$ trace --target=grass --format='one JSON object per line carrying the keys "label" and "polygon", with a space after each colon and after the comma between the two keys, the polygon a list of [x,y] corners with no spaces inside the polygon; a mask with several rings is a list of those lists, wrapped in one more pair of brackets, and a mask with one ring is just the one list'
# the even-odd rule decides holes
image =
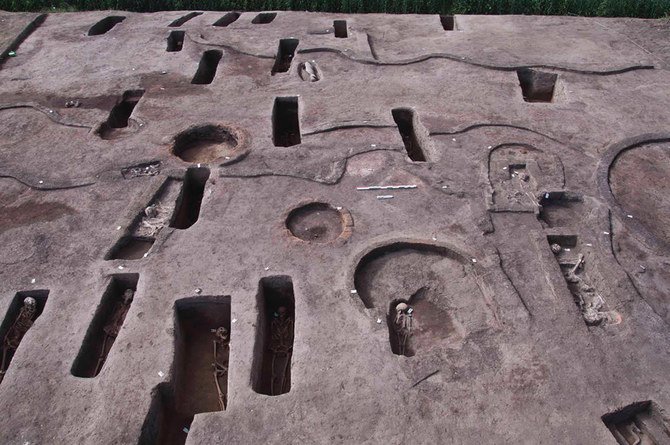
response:
{"label": "grass", "polygon": [[206,0],[202,1],[188,0],[70,0],[64,1],[32,0],[0,0],[0,10],[15,11],[48,11],[97,10],[111,9],[144,12],[164,10],[302,10],[332,12],[355,13],[383,12],[390,13],[463,14],[533,14],[556,15],[605,16],[618,16],[655,18],[667,16],[670,12],[670,0]]}

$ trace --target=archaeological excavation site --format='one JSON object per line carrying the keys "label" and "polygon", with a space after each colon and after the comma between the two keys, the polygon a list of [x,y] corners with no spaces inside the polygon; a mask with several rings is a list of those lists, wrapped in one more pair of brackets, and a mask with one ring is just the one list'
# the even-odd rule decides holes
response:
{"label": "archaeological excavation site", "polygon": [[0,14],[0,444],[474,444],[559,444],[670,445],[670,25],[668,20],[532,16],[338,14],[276,11],[186,11],[147,13],[112,11]]}

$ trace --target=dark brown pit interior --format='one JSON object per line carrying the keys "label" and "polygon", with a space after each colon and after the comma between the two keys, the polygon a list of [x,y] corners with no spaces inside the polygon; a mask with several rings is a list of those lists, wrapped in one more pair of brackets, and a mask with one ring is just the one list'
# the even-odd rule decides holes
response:
{"label": "dark brown pit interior", "polygon": [[184,41],[185,31],[175,30],[176,31],[171,31],[167,39],[167,45],[166,52],[178,52],[182,50]]}
{"label": "dark brown pit interior", "polygon": [[229,12],[223,16],[213,23],[213,26],[218,27],[226,27],[228,26],[237,20],[238,20],[241,15],[241,13],[237,12]]}
{"label": "dark brown pit interior", "polygon": [[555,86],[558,76],[557,74],[549,73],[544,72],[528,68],[523,68],[516,71],[522,91],[523,97],[525,102],[552,102],[554,95]]}
{"label": "dark brown pit interior", "polygon": [[198,68],[191,82],[193,84],[211,84],[216,74],[219,63],[222,57],[222,51],[218,50],[206,50],[203,54],[199,63]]}
{"label": "dark brown pit interior", "polygon": [[320,243],[328,242],[337,239],[342,233],[344,229],[343,219],[340,212],[326,203],[314,202],[316,203],[310,203],[292,210],[289,214],[286,221],[286,225],[292,235],[305,241]]}
{"label": "dark brown pit interior", "polygon": [[260,13],[252,20],[252,24],[268,24],[272,22],[276,17],[278,13],[274,13],[262,12],[264,13]]}
{"label": "dark brown pit interior", "polygon": [[188,168],[183,182],[182,189],[170,227],[182,230],[191,227],[199,218],[200,211],[205,185],[210,174],[209,168]]}
{"label": "dark brown pit interior", "polygon": [[203,14],[203,12],[191,12],[175,20],[168,25],[170,27],[177,27],[181,26],[188,21],[198,16]]}
{"label": "dark brown pit interior", "polygon": [[89,36],[93,36],[100,35],[104,34],[111,30],[117,24],[122,22],[126,18],[123,16],[110,16],[101,20],[95,24],[89,29],[88,34]]}
{"label": "dark brown pit interior", "polygon": [[[258,312],[252,374],[252,386],[254,391],[260,394],[274,396],[289,393],[291,386],[291,364],[295,316],[295,302],[292,279],[286,275],[261,278],[257,298],[257,306]],[[284,353],[276,353],[272,352],[273,322],[278,319],[280,306],[286,308],[287,315],[293,322],[288,333],[290,337],[290,350]]]}
{"label": "dark brown pit interior", "polygon": [[336,38],[347,38],[348,36],[348,32],[347,21],[345,20],[334,20],[333,24],[334,28],[334,34]]}
{"label": "dark brown pit interior", "polygon": [[408,156],[412,161],[419,162],[424,162],[427,160],[414,126],[415,118],[415,111],[409,108],[396,108],[392,110],[392,115],[402,139]]}
{"label": "dark brown pit interior", "polygon": [[81,345],[79,352],[72,365],[71,374],[76,377],[87,378],[94,378],[100,373],[115,342],[117,336],[108,334],[110,325],[118,321],[117,327],[121,327],[125,321],[129,305],[125,306],[123,302],[124,294],[128,289],[135,293],[140,274],[113,274],[101,299]]}
{"label": "dark brown pit interior", "polygon": [[291,38],[289,39],[281,39],[279,43],[274,65],[271,71],[271,75],[278,73],[288,72],[295,54],[299,41],[300,40]]}
{"label": "dark brown pit interior", "polygon": [[298,97],[277,97],[275,100],[272,114],[273,134],[273,141],[275,146],[280,147],[287,147],[299,144],[301,143],[301,139],[299,119],[299,108]]}

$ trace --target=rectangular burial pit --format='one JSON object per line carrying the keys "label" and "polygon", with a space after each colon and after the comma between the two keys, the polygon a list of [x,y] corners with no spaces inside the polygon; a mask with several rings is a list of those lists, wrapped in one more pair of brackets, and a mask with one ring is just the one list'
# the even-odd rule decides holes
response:
{"label": "rectangular burial pit", "polygon": [[252,386],[254,391],[260,394],[273,396],[288,393],[291,387],[291,362],[294,338],[295,304],[293,285],[291,278],[287,276],[274,276],[261,279],[257,296],[257,307],[258,313],[252,372]]}
{"label": "rectangular burial pit", "polygon": [[299,44],[299,39],[290,38],[286,39],[281,39],[279,43],[274,64],[270,74],[273,76],[277,73],[284,73],[289,71],[296,50]]}
{"label": "rectangular burial pit", "polygon": [[139,274],[114,274],[111,278],[86,333],[78,354],[71,368],[71,374],[76,377],[87,378],[96,377],[100,372],[111,350],[128,312],[134,296],[139,278]]}
{"label": "rectangular burial pit", "polygon": [[166,52],[178,52],[182,50],[184,41],[185,31],[175,30],[176,31],[171,31],[167,39],[167,45]]}
{"label": "rectangular burial pit", "polygon": [[206,50],[203,54],[199,63],[198,68],[190,84],[211,84],[216,74],[219,63],[222,57],[222,51],[218,50]]}
{"label": "rectangular burial pit", "polygon": [[186,173],[183,183],[181,193],[177,201],[175,211],[170,226],[171,227],[182,230],[189,228],[198,221],[201,207],[202,200],[204,195],[204,189],[210,174],[209,169],[203,167],[199,168],[189,168]]}
{"label": "rectangular burial pit", "polygon": [[231,296],[203,296],[177,300],[175,304],[175,349],[174,372],[175,410],[179,413],[191,416],[198,413],[220,411],[224,410],[227,403],[228,383],[229,348],[231,309]]}
{"label": "rectangular burial pit", "polygon": [[[1,350],[0,367],[0,383],[1,383],[15,353],[27,332],[35,321],[42,313],[46,304],[49,293],[49,290],[34,290],[32,291],[23,291],[16,293],[11,302],[0,327],[0,346]],[[28,297],[32,299],[27,301]]]}
{"label": "rectangular burial pit", "polygon": [[410,108],[396,108],[392,110],[392,116],[397,126],[408,156],[413,162],[427,162],[427,157],[422,146],[422,141],[416,128],[417,118],[414,110]]}
{"label": "rectangular burial pit", "polygon": [[299,104],[297,95],[290,97],[276,97],[274,103],[272,114],[273,136],[273,142],[276,147],[290,147],[301,143],[301,137],[299,119]]}
{"label": "rectangular burial pit", "polygon": [[653,401],[643,401],[634,403],[614,412],[602,416],[602,420],[611,432],[619,445],[670,445],[670,430],[665,422],[658,406]]}

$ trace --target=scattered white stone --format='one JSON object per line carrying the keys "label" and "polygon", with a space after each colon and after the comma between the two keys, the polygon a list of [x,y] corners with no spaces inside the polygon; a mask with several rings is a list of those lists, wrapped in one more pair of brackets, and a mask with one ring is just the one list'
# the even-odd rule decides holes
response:
{"label": "scattered white stone", "polygon": [[586,243],[586,246],[591,247],[592,247],[592,244],[590,243]]}
{"label": "scattered white stone", "polygon": [[382,319],[378,317],[376,321],[377,324],[381,324],[382,323]]}
{"label": "scattered white stone", "polygon": [[610,235],[610,232],[604,231],[603,234],[608,235]]}
{"label": "scattered white stone", "polygon": [[185,427],[184,426],[183,431],[184,433],[188,434],[189,432],[189,428]]}
{"label": "scattered white stone", "polygon": [[377,195],[376,198],[380,200],[382,200],[391,199],[395,197],[392,195]]}
{"label": "scattered white stone", "polygon": [[119,270],[123,270],[124,268],[124,266],[123,265],[119,265],[118,268]]}
{"label": "scattered white stone", "polygon": [[336,210],[340,211],[338,210],[342,210],[342,207],[341,206],[337,206],[336,209]]}
{"label": "scattered white stone", "polygon": [[121,226],[117,226],[116,228],[117,232],[119,229],[120,231],[122,227]]}
{"label": "scattered white stone", "polygon": [[165,70],[161,71],[161,74],[167,74],[167,72],[168,71]]}
{"label": "scattered white stone", "polygon": [[224,159],[227,160],[231,159],[231,157],[229,156],[225,156]]}
{"label": "scattered white stone", "polygon": [[475,263],[477,263],[477,260],[474,258],[472,258],[472,262]]}
{"label": "scattered white stone", "polygon": [[34,278],[33,278],[30,280],[31,284],[35,284],[36,283],[36,279]]}
{"label": "scattered white stone", "polygon": [[489,149],[489,150],[493,148],[490,144],[487,148]]}
{"label": "scattered white stone", "polygon": [[353,294],[357,294],[357,290],[353,289],[349,291],[351,292],[349,293]]}
{"label": "scattered white stone", "polygon": [[506,170],[507,170],[507,167],[504,167],[501,169]]}
{"label": "scattered white stone", "polygon": [[568,248],[563,249],[568,252],[571,251],[571,250],[572,249]]}
{"label": "scattered white stone", "polygon": [[456,138],[452,138],[452,141],[455,142],[456,142]]}
{"label": "scattered white stone", "polygon": [[627,217],[632,219],[633,217],[633,215],[629,214],[628,213]]}
{"label": "scattered white stone", "polygon": [[449,187],[445,185],[441,187],[443,188],[441,189],[446,189]]}
{"label": "scattered white stone", "polygon": [[158,371],[159,378],[160,376],[161,378],[164,377],[164,373],[162,371]]}
{"label": "scattered white stone", "polygon": [[197,167],[200,168],[201,166],[200,162],[199,164],[198,162]]}
{"label": "scattered white stone", "polygon": [[201,294],[202,293],[202,289],[201,288],[197,288],[193,291],[197,294]]}
{"label": "scattered white stone", "polygon": [[437,241],[437,238],[436,237],[432,237],[433,242],[434,241]]}
{"label": "scattered white stone", "polygon": [[39,184],[43,184],[45,182],[43,180],[39,180],[38,182]]}
{"label": "scattered white stone", "polygon": [[376,144],[371,144],[371,147],[376,147]]}
{"label": "scattered white stone", "polygon": [[143,255],[144,258],[148,257],[149,253],[148,252]]}
{"label": "scattered white stone", "polygon": [[237,321],[237,319],[235,318],[231,320],[231,323],[236,323]]}
{"label": "scattered white stone", "polygon": [[269,271],[270,269],[270,267],[265,267],[264,269],[265,271]]}

